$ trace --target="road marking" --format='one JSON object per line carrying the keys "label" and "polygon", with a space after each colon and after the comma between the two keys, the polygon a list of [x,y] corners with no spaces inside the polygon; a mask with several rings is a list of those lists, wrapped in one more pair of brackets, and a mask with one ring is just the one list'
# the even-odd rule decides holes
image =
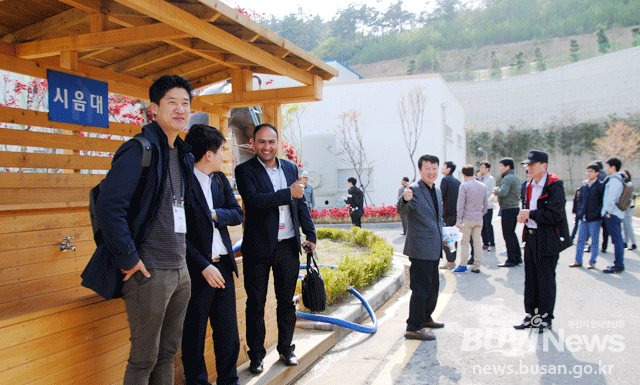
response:
{"label": "road marking", "polygon": [[[413,356],[418,347],[422,341],[416,340],[408,340],[402,337],[404,341],[386,364],[372,383],[372,385],[387,385],[392,384]],[[441,273],[444,275],[446,283],[442,293],[439,295],[437,304],[432,315],[433,320],[437,320],[449,302],[457,286],[457,281],[455,276],[450,270],[446,270]]]}

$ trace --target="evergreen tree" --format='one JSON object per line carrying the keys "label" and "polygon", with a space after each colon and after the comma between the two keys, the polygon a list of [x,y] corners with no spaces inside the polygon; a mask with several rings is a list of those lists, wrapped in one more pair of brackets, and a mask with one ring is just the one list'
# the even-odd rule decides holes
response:
{"label": "evergreen tree", "polygon": [[441,66],[439,61],[437,57],[434,57],[433,62],[433,72],[438,73],[441,71]]}
{"label": "evergreen tree", "polygon": [[491,74],[492,78],[497,79],[503,78],[502,77],[502,72],[500,67],[500,63],[494,50],[491,53],[491,66],[492,70]]}
{"label": "evergreen tree", "polygon": [[407,71],[407,75],[412,75],[415,73],[416,67],[416,61],[415,59],[411,59],[409,62],[409,65]]}
{"label": "evergreen tree", "polygon": [[534,52],[535,57],[536,67],[537,71],[542,71],[546,70],[546,63],[544,60],[540,47],[536,47],[535,54]]}
{"label": "evergreen tree", "polygon": [[580,60],[581,57],[579,45],[577,41],[578,40],[572,39],[570,41],[570,59],[572,62],[576,62]]}
{"label": "evergreen tree", "polygon": [[598,50],[601,54],[605,54],[610,47],[610,44],[608,39],[604,31],[604,27],[600,24],[596,33],[598,46]]}
{"label": "evergreen tree", "polygon": [[632,46],[635,47],[640,46],[640,27],[636,27],[631,29],[632,38],[633,38],[632,42]]}
{"label": "evergreen tree", "polygon": [[524,53],[521,51],[514,56],[515,62],[510,64],[512,71],[515,69],[515,74],[519,74],[523,68],[525,63],[525,60],[523,59]]}

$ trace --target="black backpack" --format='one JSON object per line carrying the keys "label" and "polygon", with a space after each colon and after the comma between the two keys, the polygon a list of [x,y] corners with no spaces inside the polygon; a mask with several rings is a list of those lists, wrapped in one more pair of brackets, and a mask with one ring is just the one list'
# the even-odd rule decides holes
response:
{"label": "black backpack", "polygon": [[[97,246],[101,243],[103,238],[101,226],[97,214],[97,201],[103,181],[102,181],[90,190],[89,203],[89,208],[90,218],[94,236],[94,240]],[[143,171],[141,178],[145,176],[145,172],[151,164],[152,154],[150,141],[143,136],[135,136],[130,140],[135,140],[141,144],[143,150],[143,154],[141,162],[141,166]]]}

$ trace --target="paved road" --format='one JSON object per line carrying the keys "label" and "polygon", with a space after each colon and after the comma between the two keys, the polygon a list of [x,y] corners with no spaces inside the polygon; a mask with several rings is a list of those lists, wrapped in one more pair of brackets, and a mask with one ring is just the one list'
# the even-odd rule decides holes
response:
{"label": "paved road", "polygon": [[[625,252],[625,273],[612,275],[604,274],[601,270],[612,264],[613,252],[601,254],[594,270],[567,267],[574,260],[575,246],[565,250],[561,255],[557,270],[558,295],[553,330],[543,334],[527,331],[516,331],[511,327],[523,319],[523,267],[501,268],[496,266],[506,259],[497,254],[504,249],[499,218],[493,220],[496,233],[497,253],[484,252],[482,274],[455,274],[449,271],[441,271],[441,291],[434,319],[446,323],[445,329],[434,330],[438,340],[431,342],[406,341],[403,337],[408,309],[409,293],[401,291],[378,312],[379,328],[375,335],[352,333],[330,351],[296,383],[300,385],[425,384],[640,384],[640,338],[638,333],[640,302],[640,254],[638,250]],[[399,224],[363,225],[386,238],[400,254],[404,241]],[[408,262],[405,257],[398,255],[398,259]],[[635,227],[640,229],[640,220]]]}

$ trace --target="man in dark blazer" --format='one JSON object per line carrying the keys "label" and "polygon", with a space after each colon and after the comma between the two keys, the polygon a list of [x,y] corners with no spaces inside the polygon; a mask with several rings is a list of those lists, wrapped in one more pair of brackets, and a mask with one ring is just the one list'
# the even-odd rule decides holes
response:
{"label": "man in dark blazer", "polygon": [[233,271],[238,277],[238,272],[227,227],[242,224],[243,212],[225,175],[220,171],[224,155],[223,146],[225,139],[222,133],[215,128],[200,124],[196,124],[190,128],[185,140],[191,147],[195,159],[193,187],[188,198],[191,204],[187,206],[186,219],[189,230],[186,237],[187,252],[189,257],[187,262],[192,284],[191,296],[185,317],[182,341],[182,360],[187,385],[210,385],[204,355],[207,322],[211,323],[217,373],[216,384],[221,385],[239,385],[236,366],[240,348]]}
{"label": "man in dark blazer", "polygon": [[[441,182],[440,187],[443,207],[442,214],[443,221],[445,226],[455,226],[457,218],[457,204],[459,188],[462,183],[452,175],[457,167],[453,161],[445,161],[442,167],[442,173],[444,176]],[[455,267],[456,263],[457,251],[450,251],[448,247],[444,249],[447,262],[439,268],[444,269],[450,269]]]}
{"label": "man in dark blazer", "polygon": [[[245,224],[242,248],[245,288],[247,294],[246,329],[248,352],[251,361],[249,370],[256,375],[264,370],[262,362],[266,353],[264,346],[265,334],[264,314],[270,269],[273,269],[275,294],[277,302],[278,343],[277,349],[283,362],[288,366],[298,365],[292,342],[296,319],[295,307],[293,300],[300,264],[301,245],[315,249],[316,236],[315,229],[303,196],[304,186],[295,165],[288,161],[277,158],[276,153],[279,144],[277,130],[271,124],[261,124],[256,127],[253,134],[253,143],[256,156],[236,167],[235,172],[237,185],[245,207]],[[305,242],[301,243],[299,228],[306,236]]]}
{"label": "man in dark blazer", "polygon": [[525,274],[524,297],[525,317],[522,323],[513,327],[519,330],[530,328],[534,328],[541,332],[551,329],[556,298],[556,268],[560,252],[572,244],[569,231],[565,208],[566,201],[563,183],[555,174],[547,172],[548,158],[547,153],[533,150],[529,153],[527,159],[521,163],[527,165],[529,181],[524,182],[525,190],[524,209],[520,211],[517,217],[518,222],[525,224],[523,234],[525,243],[524,258]]}
{"label": "man in dark blazer", "polygon": [[432,333],[424,328],[442,328],[445,324],[434,321],[431,315],[436,306],[439,289],[438,261],[442,257],[443,241],[442,198],[440,190],[434,185],[438,175],[439,159],[435,155],[425,154],[419,158],[418,163],[421,179],[409,185],[399,199],[397,205],[397,213],[409,215],[408,230],[403,253],[409,257],[411,263],[410,268],[410,288],[412,292],[410,300],[409,316],[405,335],[406,339],[433,340],[437,337]]}

